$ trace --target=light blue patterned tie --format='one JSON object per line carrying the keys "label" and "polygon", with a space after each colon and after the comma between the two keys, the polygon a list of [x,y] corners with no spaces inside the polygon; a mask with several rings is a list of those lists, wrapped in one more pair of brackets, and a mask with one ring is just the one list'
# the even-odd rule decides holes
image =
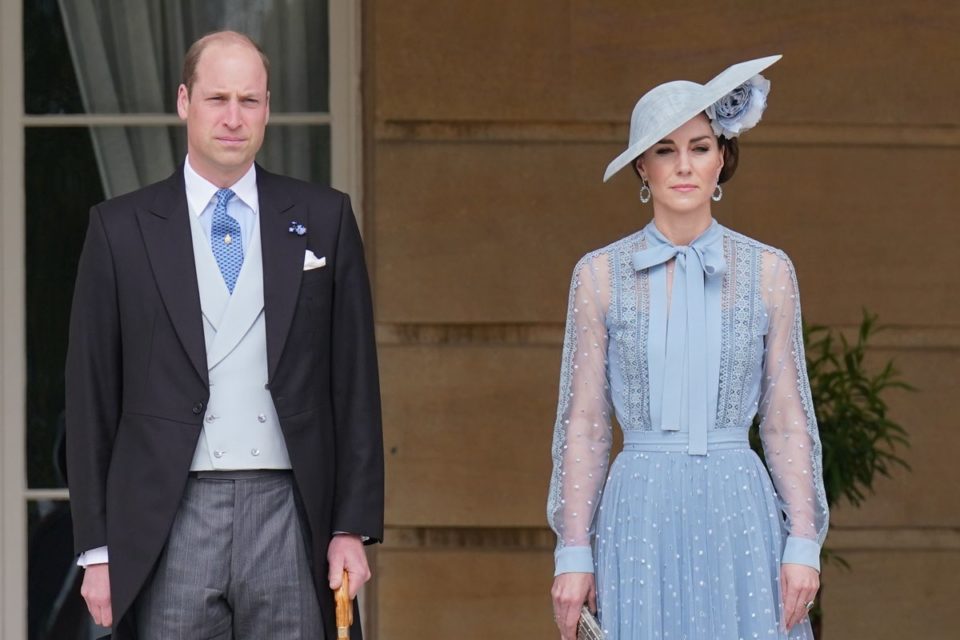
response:
{"label": "light blue patterned tie", "polygon": [[235,194],[229,189],[221,189],[216,192],[216,203],[214,208],[212,221],[211,240],[212,250],[228,289],[232,295],[243,262],[243,246],[239,222],[227,213],[227,203]]}
{"label": "light blue patterned tie", "polygon": [[722,251],[722,230],[714,221],[709,228],[689,246],[672,245],[655,227],[649,230],[648,248],[633,254],[633,266],[639,271],[676,259],[676,264],[668,323],[662,406],[661,429],[665,431],[678,431],[685,427],[689,430],[689,454],[694,455],[705,455],[707,451],[707,432],[709,403],[707,377],[707,317],[705,303],[705,278],[721,277],[725,272],[726,266]]}

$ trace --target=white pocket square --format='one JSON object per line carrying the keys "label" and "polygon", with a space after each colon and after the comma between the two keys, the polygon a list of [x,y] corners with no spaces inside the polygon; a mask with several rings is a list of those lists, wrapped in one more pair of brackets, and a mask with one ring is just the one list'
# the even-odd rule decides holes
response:
{"label": "white pocket square", "polygon": [[310,249],[305,251],[303,271],[324,267],[326,264],[326,257],[317,257]]}

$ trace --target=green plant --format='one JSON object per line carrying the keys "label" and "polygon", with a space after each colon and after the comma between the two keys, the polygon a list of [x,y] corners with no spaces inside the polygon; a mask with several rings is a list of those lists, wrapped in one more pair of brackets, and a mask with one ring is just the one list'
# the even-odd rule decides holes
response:
{"label": "green plant", "polygon": [[[877,324],[877,316],[865,310],[855,341],[848,340],[844,334],[824,326],[804,325],[804,338],[807,368],[823,451],[823,472],[827,502],[830,509],[844,501],[857,508],[874,490],[874,481],[878,474],[889,478],[894,467],[910,470],[909,464],[896,453],[897,447],[909,447],[909,438],[905,429],[888,417],[887,393],[893,389],[914,390],[901,376],[891,359],[878,368],[866,366],[865,359],[872,336],[883,328]],[[849,570],[849,563],[826,545],[821,556],[823,563],[835,563]],[[820,637],[821,612],[818,593],[817,603],[811,614],[816,636]],[[751,443],[755,451],[763,457],[758,435],[758,421],[755,419],[751,434]]]}
{"label": "green plant", "polygon": [[845,336],[822,326],[805,327],[804,332],[809,380],[823,448],[824,480],[828,505],[832,507],[844,499],[856,508],[860,506],[867,492],[873,493],[873,483],[877,473],[889,478],[893,468],[899,466],[909,471],[909,464],[895,453],[896,446],[909,447],[908,435],[903,427],[889,418],[885,393],[891,389],[914,390],[901,377],[892,360],[888,361],[874,374],[864,364],[869,339],[882,328],[876,324],[877,316],[864,310],[856,341],[851,343]]}

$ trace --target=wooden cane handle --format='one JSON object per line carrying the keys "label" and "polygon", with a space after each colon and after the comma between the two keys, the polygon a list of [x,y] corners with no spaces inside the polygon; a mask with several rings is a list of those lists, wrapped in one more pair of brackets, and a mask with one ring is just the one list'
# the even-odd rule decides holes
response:
{"label": "wooden cane handle", "polygon": [[344,569],[341,586],[335,591],[336,616],[337,638],[349,638],[349,629],[353,621],[353,608],[351,599],[349,594],[348,573]]}

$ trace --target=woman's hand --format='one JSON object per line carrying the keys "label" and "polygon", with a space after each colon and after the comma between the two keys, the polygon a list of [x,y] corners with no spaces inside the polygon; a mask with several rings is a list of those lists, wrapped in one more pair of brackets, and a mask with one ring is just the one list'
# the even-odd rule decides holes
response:
{"label": "woman's hand", "polygon": [[553,602],[554,618],[560,632],[562,640],[576,640],[577,628],[582,605],[586,602],[593,613],[597,611],[595,580],[594,573],[564,573],[555,577],[551,592]]}
{"label": "woman's hand", "polygon": [[805,618],[809,612],[806,604],[813,602],[819,587],[819,574],[814,568],[799,564],[786,563],[781,565],[781,591],[783,599],[783,605],[784,625],[786,630],[790,630],[793,626]]}

